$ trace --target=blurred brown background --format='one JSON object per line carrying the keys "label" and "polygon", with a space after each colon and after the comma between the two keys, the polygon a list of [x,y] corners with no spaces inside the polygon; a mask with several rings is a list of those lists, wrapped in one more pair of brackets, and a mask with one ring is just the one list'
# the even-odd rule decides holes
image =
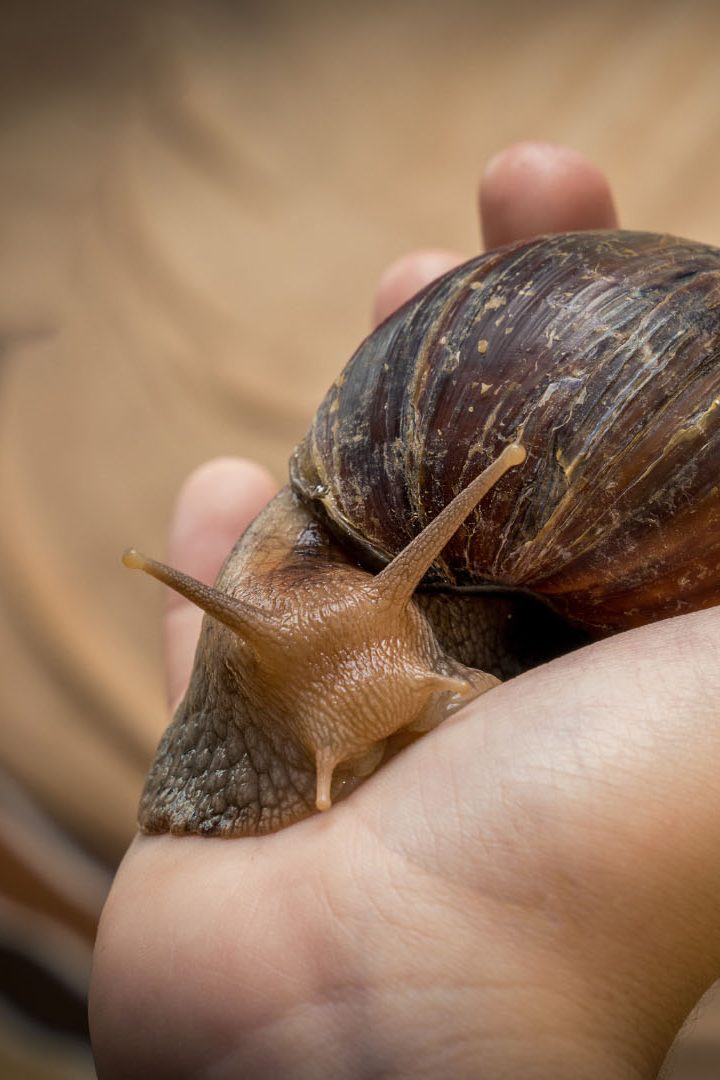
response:
{"label": "blurred brown background", "polygon": [[[623,224],[720,242],[720,64],[720,5],[708,2],[606,2],[600,5],[518,0],[252,3],[205,0],[148,3],[3,1],[0,34],[0,689],[0,1055],[0,1076],[85,1078],[93,1072],[83,1040],[83,1003],[94,925],[112,869],[132,835],[138,791],[165,719],[160,656],[161,593],[122,572],[117,555],[128,542],[160,554],[173,497],[188,469],[217,454],[257,457],[282,480],[287,458],[330,381],[365,333],[376,278],[388,262],[415,246],[476,250],[475,188],[483,165],[493,153],[514,140],[537,137],[569,144],[604,166],[613,181]],[[719,1026],[709,1005],[676,1050],[667,1080],[720,1076]]]}

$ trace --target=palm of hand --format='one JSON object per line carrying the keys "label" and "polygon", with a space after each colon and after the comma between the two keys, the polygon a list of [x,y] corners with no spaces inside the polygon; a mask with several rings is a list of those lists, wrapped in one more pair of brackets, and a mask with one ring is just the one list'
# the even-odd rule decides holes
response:
{"label": "palm of hand", "polygon": [[[689,803],[703,779],[684,769],[670,737],[680,703],[688,708],[688,679],[714,616],[709,612],[627,635],[514,680],[416,744],[327,816],[312,819],[272,837],[240,842],[144,838],[137,842],[105,914],[112,936],[100,967],[111,961],[113,986],[105,1004],[134,1032],[116,1075],[129,1075],[140,1046],[147,1075],[159,1076],[346,1075],[385,1075],[473,1075],[471,1062],[484,1059],[490,1075],[506,1075],[487,1045],[488,1030],[529,1012],[542,1023],[513,1031],[525,1076],[594,1076],[653,1075],[668,1040],[712,974],[713,950],[697,937],[698,918],[714,898],[706,888],[687,901],[689,881],[677,877],[678,847],[690,872],[710,855],[697,849],[698,833],[712,846],[712,821],[697,823],[703,804],[679,824],[676,806]],[[670,650],[677,654],[674,671],[665,666],[658,694],[658,660]],[[690,698],[692,714],[708,713],[705,690]],[[702,755],[712,772],[713,745]]]}

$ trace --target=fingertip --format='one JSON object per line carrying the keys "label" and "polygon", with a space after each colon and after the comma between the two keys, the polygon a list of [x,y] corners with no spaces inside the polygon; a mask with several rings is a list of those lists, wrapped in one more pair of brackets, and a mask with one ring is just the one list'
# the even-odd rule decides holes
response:
{"label": "fingertip", "polygon": [[372,315],[373,325],[377,326],[418,292],[440,276],[459,265],[464,259],[456,253],[443,250],[421,250],[403,256],[391,264],[382,275],[377,288]]}
{"label": "fingertip", "polygon": [[618,220],[609,184],[603,172],[580,153],[568,147],[546,142],[531,141],[514,144],[494,156],[485,168],[480,187],[480,214],[485,247],[491,248],[545,233],[589,229],[609,229],[618,227]]}

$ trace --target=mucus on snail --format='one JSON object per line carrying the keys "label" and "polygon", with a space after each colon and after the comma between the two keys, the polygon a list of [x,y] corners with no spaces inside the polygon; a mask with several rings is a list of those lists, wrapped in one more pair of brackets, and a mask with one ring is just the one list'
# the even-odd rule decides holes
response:
{"label": "mucus on snail", "polygon": [[143,831],[235,836],[271,832],[328,806],[378,766],[384,757],[499,681],[588,640],[720,602],[720,250],[660,234],[617,232],[557,234],[515,244],[471,260],[426,288],[367,337],[329,391],[290,464],[290,481],[234,546],[213,589],[134,552],[125,553],[126,565],[148,571],[206,611],[190,686],[158,748],[141,801],[139,823]]}

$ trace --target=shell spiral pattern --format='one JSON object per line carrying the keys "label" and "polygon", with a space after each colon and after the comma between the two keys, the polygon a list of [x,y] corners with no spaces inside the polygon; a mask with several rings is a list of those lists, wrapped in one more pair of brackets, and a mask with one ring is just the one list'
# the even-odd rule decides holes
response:
{"label": "shell spiral pattern", "polygon": [[381,565],[408,543],[510,440],[521,439],[528,452],[528,465],[507,475],[454,537],[428,579],[455,587],[505,586],[540,593],[559,613],[597,633],[606,633],[720,602],[720,251],[706,245],[648,233],[566,233],[515,245],[475,258],[432,284],[367,338],[329,391],[310,430],[291,460],[291,482],[296,492],[372,565]]}

